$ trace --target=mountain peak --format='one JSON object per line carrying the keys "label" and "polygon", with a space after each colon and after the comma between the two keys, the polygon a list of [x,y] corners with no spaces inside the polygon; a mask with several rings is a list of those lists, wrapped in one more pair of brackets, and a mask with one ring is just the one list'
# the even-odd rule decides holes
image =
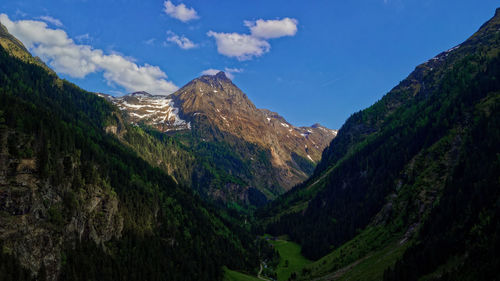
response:
{"label": "mountain peak", "polygon": [[33,57],[31,54],[21,41],[11,34],[9,32],[6,26],[4,26],[0,21],[0,46],[4,49],[11,55],[25,62],[35,64],[40,66],[46,70],[50,73],[55,75],[54,71],[45,65],[45,64],[41,59],[37,57]]}
{"label": "mountain peak", "polygon": [[213,84],[214,82],[225,83],[232,83],[231,79],[229,79],[225,73],[226,72],[220,71],[214,75],[204,75],[198,78],[200,80],[204,82],[209,84]]}
{"label": "mountain peak", "polygon": [[8,33],[8,31],[6,27],[0,22],[0,33]]}
{"label": "mountain peak", "polygon": [[225,73],[226,72],[220,71],[215,75],[216,78],[221,79],[228,79]]}
{"label": "mountain peak", "polygon": [[[1,22],[0,25],[0,43],[4,49],[5,49],[16,55],[16,57],[21,58],[21,55],[16,53],[23,53],[22,56],[23,57],[31,56],[26,48],[22,43],[22,42],[9,33],[8,29]],[[14,50],[14,49],[18,49],[19,50]]]}

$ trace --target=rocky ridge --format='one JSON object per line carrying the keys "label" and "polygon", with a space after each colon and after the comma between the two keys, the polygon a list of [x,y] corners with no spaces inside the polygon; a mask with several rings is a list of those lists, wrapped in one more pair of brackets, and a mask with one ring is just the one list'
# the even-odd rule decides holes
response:
{"label": "rocky ridge", "polygon": [[[223,71],[214,75],[205,75],[193,80],[176,92],[168,96],[151,95],[145,92],[137,92],[121,97],[107,97],[119,107],[122,111],[126,112],[131,123],[144,123],[166,133],[192,129],[193,124],[198,124],[194,130],[199,130],[200,124],[215,128],[224,134],[231,135],[270,151],[272,166],[279,171],[279,182],[283,188],[288,189],[306,178],[313,171],[309,168],[304,168],[302,162],[317,163],[321,158],[321,154],[323,150],[337,134],[337,130],[332,130],[318,124],[308,127],[295,127],[277,113],[264,109],[258,109],[239,88],[228,79]],[[221,136],[215,136],[211,130],[201,132],[202,139],[211,140],[221,139]]]}

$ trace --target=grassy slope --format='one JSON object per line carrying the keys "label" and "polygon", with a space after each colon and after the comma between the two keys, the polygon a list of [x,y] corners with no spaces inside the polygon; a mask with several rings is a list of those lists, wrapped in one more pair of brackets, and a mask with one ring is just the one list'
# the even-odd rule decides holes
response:
{"label": "grassy slope", "polygon": [[384,227],[369,227],[353,239],[333,251],[329,254],[314,262],[304,267],[298,279],[301,280],[309,280],[313,279],[324,280],[328,280],[342,278],[339,280],[380,280],[385,269],[396,261],[402,254],[408,243],[400,243],[399,235],[390,234]]}
{"label": "grassy slope", "polygon": [[261,280],[256,277],[252,276],[246,274],[231,270],[227,268],[224,268],[224,272],[225,272],[223,281],[258,281]]}
{"label": "grassy slope", "polygon": [[[298,244],[290,241],[282,240],[277,240],[270,242],[275,248],[279,253],[281,258],[276,271],[277,271],[278,281],[284,280],[288,280],[292,273],[295,272],[299,274],[304,267],[312,262],[301,255],[301,246]],[[288,266],[286,266],[286,261],[288,261]]]}

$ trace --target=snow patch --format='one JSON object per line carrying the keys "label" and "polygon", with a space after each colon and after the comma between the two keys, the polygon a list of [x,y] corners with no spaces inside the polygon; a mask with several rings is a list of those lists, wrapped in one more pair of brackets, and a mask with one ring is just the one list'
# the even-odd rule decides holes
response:
{"label": "snow patch", "polygon": [[131,122],[136,123],[139,121],[144,121],[151,125],[158,125],[163,124],[167,127],[165,131],[179,130],[191,128],[190,123],[180,118],[179,114],[179,110],[174,104],[173,100],[167,96],[152,96],[137,94],[133,96],[137,98],[138,102],[130,103],[123,99],[127,97],[116,98],[112,100],[122,111],[126,111],[132,118]]}

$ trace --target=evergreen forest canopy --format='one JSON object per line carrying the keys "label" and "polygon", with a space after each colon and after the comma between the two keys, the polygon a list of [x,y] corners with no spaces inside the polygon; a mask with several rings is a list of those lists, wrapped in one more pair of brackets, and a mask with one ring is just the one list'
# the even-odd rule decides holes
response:
{"label": "evergreen forest canopy", "polygon": [[[110,103],[67,82],[60,80],[37,65],[22,62],[0,49],[0,138],[8,143],[1,151],[11,159],[36,159],[36,178],[45,184],[43,188],[53,189],[62,202],[47,202],[46,210],[41,210],[40,219],[49,225],[51,236],[63,236],[71,219],[80,215],[79,201],[83,193],[96,186],[100,186],[119,200],[119,215],[123,221],[122,233],[99,246],[92,241],[73,239],[62,242],[60,280],[214,280],[222,278],[222,265],[237,269],[250,270],[258,266],[253,238],[230,218],[202,201],[187,187],[178,185],[164,172],[147,164],[131,149],[123,145],[113,136],[105,133],[104,128],[115,123],[116,110]],[[30,275],[13,260],[11,255],[4,253],[0,280],[30,280]],[[3,207],[2,220],[7,220],[9,215]],[[7,180],[15,174],[15,168],[7,174]],[[7,184],[1,189],[16,190]],[[18,212],[30,213],[29,209]]]}

